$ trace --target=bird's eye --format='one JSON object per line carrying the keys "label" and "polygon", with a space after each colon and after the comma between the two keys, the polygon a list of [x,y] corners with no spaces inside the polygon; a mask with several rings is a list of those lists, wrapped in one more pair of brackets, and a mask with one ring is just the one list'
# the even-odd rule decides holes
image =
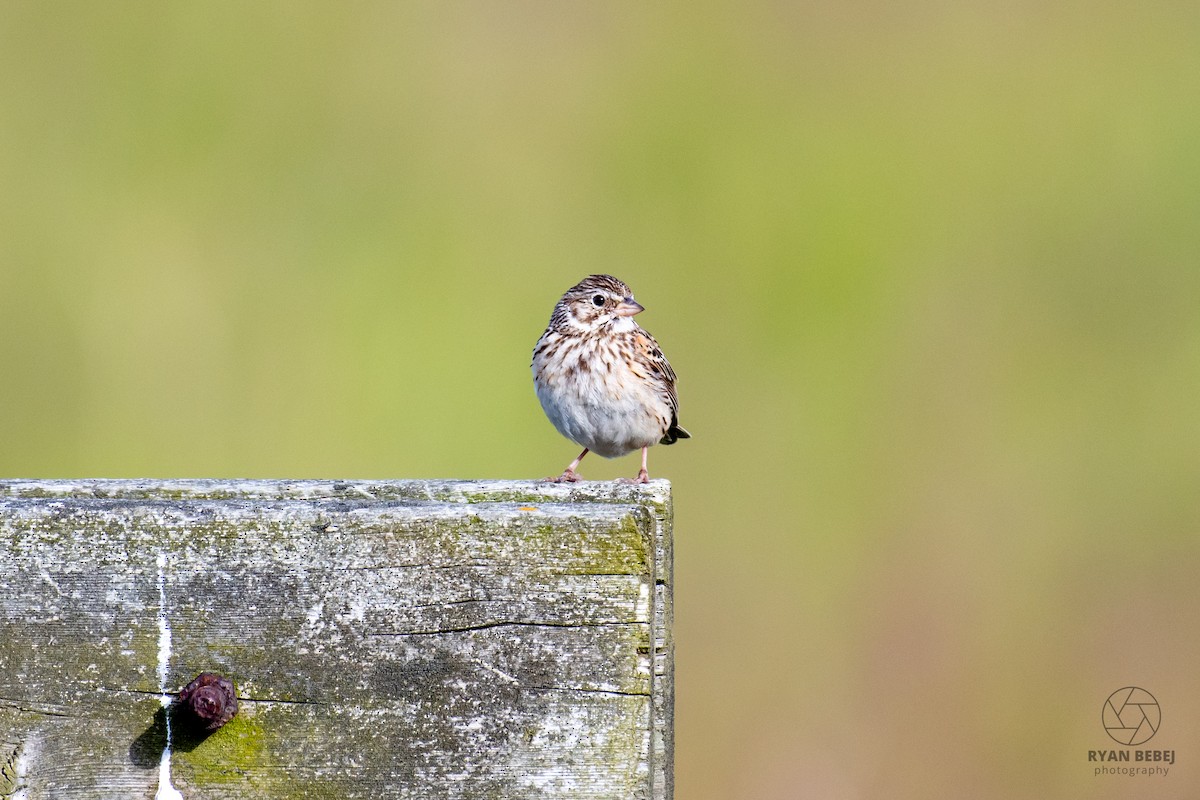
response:
{"label": "bird's eye", "polygon": [[605,299],[603,295],[598,294],[592,297],[592,301],[595,306],[600,307],[604,305]]}

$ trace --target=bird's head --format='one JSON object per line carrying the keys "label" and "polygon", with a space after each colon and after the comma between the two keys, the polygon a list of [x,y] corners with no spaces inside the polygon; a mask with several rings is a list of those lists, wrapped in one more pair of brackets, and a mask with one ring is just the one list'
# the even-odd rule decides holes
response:
{"label": "bird's head", "polygon": [[553,322],[588,331],[593,331],[616,325],[622,327],[621,323],[627,320],[631,323],[633,316],[644,310],[643,306],[636,302],[629,287],[621,281],[609,275],[590,275],[565,293],[556,307]]}

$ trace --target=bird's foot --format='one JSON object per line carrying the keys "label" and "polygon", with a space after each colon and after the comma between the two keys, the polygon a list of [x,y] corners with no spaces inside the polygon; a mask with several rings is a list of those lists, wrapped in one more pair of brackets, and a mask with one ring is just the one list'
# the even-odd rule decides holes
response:
{"label": "bird's foot", "polygon": [[619,479],[619,482],[633,485],[644,484],[648,484],[650,480],[648,472],[645,468],[639,471],[637,478],[623,478]]}
{"label": "bird's foot", "polygon": [[580,481],[580,476],[571,469],[567,469],[560,476],[552,476],[544,478],[542,482],[559,483],[572,483]]}

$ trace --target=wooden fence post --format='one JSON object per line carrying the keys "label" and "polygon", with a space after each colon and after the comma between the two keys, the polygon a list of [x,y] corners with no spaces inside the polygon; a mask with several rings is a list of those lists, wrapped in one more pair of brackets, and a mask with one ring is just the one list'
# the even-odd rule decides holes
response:
{"label": "wooden fence post", "polygon": [[[673,688],[671,492],[666,480],[639,487],[597,482],[563,485],[509,481],[426,481],[0,480],[0,798],[185,798],[421,798],[555,798],[671,800]],[[230,723],[210,734],[197,728],[172,700],[201,671],[219,672],[235,683],[240,710]]]}

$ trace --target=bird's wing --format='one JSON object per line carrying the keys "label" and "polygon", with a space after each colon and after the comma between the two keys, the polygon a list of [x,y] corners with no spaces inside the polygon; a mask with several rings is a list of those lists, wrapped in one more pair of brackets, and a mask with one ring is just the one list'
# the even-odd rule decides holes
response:
{"label": "bird's wing", "polygon": [[672,413],[672,419],[676,416],[678,408],[678,400],[675,386],[676,376],[671,366],[652,335],[639,328],[632,333],[635,357],[633,366],[635,373],[653,382],[669,403]]}

